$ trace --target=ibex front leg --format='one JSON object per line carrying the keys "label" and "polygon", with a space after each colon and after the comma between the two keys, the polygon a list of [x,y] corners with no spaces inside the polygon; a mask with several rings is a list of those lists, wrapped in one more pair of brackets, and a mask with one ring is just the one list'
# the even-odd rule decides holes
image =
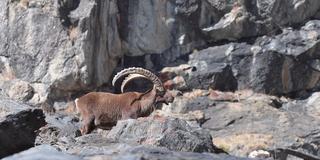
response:
{"label": "ibex front leg", "polygon": [[82,122],[80,130],[82,135],[84,135],[89,133],[94,129],[93,120],[94,122],[94,117],[92,116],[88,117],[83,117],[82,121],[81,119]]}

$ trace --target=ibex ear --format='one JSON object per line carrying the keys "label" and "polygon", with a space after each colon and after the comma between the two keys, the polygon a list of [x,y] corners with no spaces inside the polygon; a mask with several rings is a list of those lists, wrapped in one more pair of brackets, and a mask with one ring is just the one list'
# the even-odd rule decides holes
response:
{"label": "ibex ear", "polygon": [[151,91],[153,89],[150,89],[148,90],[144,93],[140,94],[137,98],[133,99],[131,103],[129,104],[131,105],[135,102],[142,99],[143,96]]}
{"label": "ibex ear", "polygon": [[156,102],[159,103],[165,103],[167,106],[168,104],[165,98],[163,97],[156,97]]}

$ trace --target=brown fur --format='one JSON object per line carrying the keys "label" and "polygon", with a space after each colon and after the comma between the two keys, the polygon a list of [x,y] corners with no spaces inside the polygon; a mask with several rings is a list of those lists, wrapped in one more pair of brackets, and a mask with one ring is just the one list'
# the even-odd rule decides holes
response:
{"label": "brown fur", "polygon": [[95,127],[98,127],[108,129],[115,125],[118,120],[131,118],[135,119],[139,117],[144,117],[150,115],[154,109],[156,103],[172,103],[173,99],[172,95],[168,92],[163,96],[157,96],[155,87],[154,89],[148,91],[144,93],[134,92],[128,92],[120,94],[116,94],[100,92],[92,92],[85,95],[76,100],[76,106],[81,116],[82,125],[80,129],[82,135],[90,133]]}

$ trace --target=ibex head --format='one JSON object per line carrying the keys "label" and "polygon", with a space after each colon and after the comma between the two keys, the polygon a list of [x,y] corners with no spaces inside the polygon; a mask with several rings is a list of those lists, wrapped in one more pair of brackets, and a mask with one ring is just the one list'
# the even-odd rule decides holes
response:
{"label": "ibex head", "polygon": [[132,68],[128,68],[121,71],[116,74],[112,81],[112,85],[115,86],[115,83],[122,77],[127,76],[123,81],[121,85],[121,92],[123,93],[125,86],[132,80],[138,78],[144,78],[149,80],[154,84],[153,87],[153,88],[156,92],[155,103],[166,103],[164,104],[172,103],[174,99],[173,95],[168,91],[165,89],[161,81],[156,75],[149,71],[143,68],[131,67]]}

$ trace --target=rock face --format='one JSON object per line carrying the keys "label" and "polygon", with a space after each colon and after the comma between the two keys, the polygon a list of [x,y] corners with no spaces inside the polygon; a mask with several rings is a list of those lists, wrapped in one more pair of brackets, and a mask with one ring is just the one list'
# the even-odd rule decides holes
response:
{"label": "rock face", "polygon": [[189,88],[210,89],[226,90],[245,89],[251,88],[257,92],[279,95],[299,96],[306,91],[319,89],[318,55],[320,28],[320,21],[314,20],[307,23],[298,30],[289,29],[285,30],[279,35],[270,37],[266,36],[256,39],[253,44],[241,43],[233,43],[209,48],[196,52],[192,53],[189,57],[188,65],[193,68],[179,73],[178,76],[183,76]]}
{"label": "rock face", "polygon": [[229,1],[213,0],[194,0],[172,1],[167,0],[159,2],[154,0],[131,2],[128,0],[119,1],[121,24],[121,36],[127,49],[125,54],[131,56],[140,56],[146,54],[151,54],[158,59],[153,59],[148,56],[143,60],[159,65],[169,64],[179,57],[198,48],[207,47],[211,43],[229,40],[233,41],[265,35],[273,35],[278,33],[282,28],[303,23],[312,18],[316,15],[320,7],[320,2],[315,0],[299,1],[285,0],[287,1],[275,0],[270,0],[266,1],[258,0],[233,0]]}
{"label": "rock face", "polygon": [[0,142],[1,148],[0,153],[0,157],[4,157],[9,155],[29,148],[33,146],[36,136],[36,130],[45,125],[44,115],[41,109],[34,109],[29,106],[25,105],[9,100],[1,99],[0,102]]}
{"label": "rock face", "polygon": [[294,24],[302,23],[312,17],[316,14],[320,7],[320,2],[315,0],[301,1],[294,1],[288,0],[284,1],[278,0],[269,0],[265,1],[261,0],[256,0],[252,1],[248,0],[240,0],[235,3],[235,1],[223,2],[217,1],[219,2],[209,1],[216,5],[220,3],[221,6],[225,6],[233,4],[232,8],[229,7],[229,12],[224,14],[220,19],[212,24],[208,24],[205,27],[201,28],[203,32],[211,38],[210,41],[229,40],[237,40],[243,38],[247,38],[254,37],[262,35],[269,34],[278,30],[282,27]]}
{"label": "rock face", "polygon": [[[320,2],[316,0],[289,0],[283,1],[279,0],[265,1],[234,0],[230,1],[194,0],[172,1],[140,0],[132,2],[128,0],[114,0],[105,2],[84,0],[61,0],[57,1],[29,0],[14,1],[6,0],[0,3],[2,9],[0,13],[1,25],[0,44],[0,80],[4,82],[15,79],[26,82],[32,88],[32,92],[18,93],[21,97],[6,93],[11,97],[34,104],[60,99],[76,92],[94,88],[107,84],[119,60],[124,55],[131,57],[142,57],[142,65],[148,68],[156,68],[184,61],[188,54],[198,49],[206,48],[213,45],[224,44],[198,52],[206,55],[207,67],[201,61],[191,65],[200,65],[203,70],[192,74],[189,87],[203,88],[210,87],[221,90],[230,90],[248,88],[252,88],[260,92],[275,94],[294,94],[301,91],[316,89],[318,80],[316,55],[318,42],[319,25],[317,21],[305,23],[319,14]],[[205,53],[215,51],[227,55],[215,55],[213,59]],[[305,79],[295,80],[305,71]],[[191,60],[199,61],[196,54]],[[228,43],[231,41],[239,41],[245,43]],[[203,84],[198,84],[197,79],[203,80]],[[275,70],[274,66],[283,66]],[[135,61],[133,65],[139,64]]]}
{"label": "rock face", "polygon": [[193,28],[197,26],[197,19],[200,12],[201,1],[194,0],[180,1],[172,1],[166,0],[162,1],[152,0],[141,0],[133,2],[129,0],[118,1],[121,23],[120,30],[126,52],[125,54],[131,56],[136,56],[148,54],[164,54],[163,59],[168,62],[171,59],[175,59],[183,54],[192,51],[192,49],[198,46],[204,45],[204,41],[202,40],[201,35],[197,34],[200,31]]}
{"label": "rock face", "polygon": [[16,79],[22,80],[28,82],[33,86],[35,94],[33,99],[31,99],[31,103],[40,103],[44,101],[48,98],[54,99],[63,97],[66,93],[84,89],[90,87],[94,87],[99,86],[108,81],[113,70],[117,63],[117,59],[121,56],[121,46],[117,28],[117,12],[116,1],[91,1],[87,0],[81,1],[72,0],[60,1],[27,0],[15,1],[3,0],[0,4],[1,9],[0,16],[1,22],[0,27],[1,31],[0,36],[1,72],[1,81]]}

